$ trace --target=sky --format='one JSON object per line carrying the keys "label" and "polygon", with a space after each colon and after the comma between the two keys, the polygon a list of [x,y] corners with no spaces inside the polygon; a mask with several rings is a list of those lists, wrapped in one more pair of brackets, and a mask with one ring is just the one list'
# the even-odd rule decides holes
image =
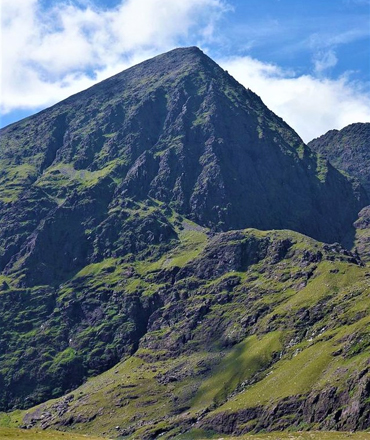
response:
{"label": "sky", "polygon": [[36,112],[150,57],[181,46],[198,46],[246,87],[258,94],[269,108],[285,120],[307,142],[331,129],[340,129],[353,122],[370,122],[370,0],[1,0],[1,57],[0,104],[1,126],[5,126]]}

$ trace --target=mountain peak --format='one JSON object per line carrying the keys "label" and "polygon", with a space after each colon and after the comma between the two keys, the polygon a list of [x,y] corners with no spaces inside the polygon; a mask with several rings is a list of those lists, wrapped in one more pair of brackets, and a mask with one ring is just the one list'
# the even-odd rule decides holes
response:
{"label": "mountain peak", "polygon": [[188,46],[186,47],[181,47],[175,48],[169,51],[162,54],[158,55],[158,57],[181,56],[189,56],[194,55],[202,57],[206,57],[208,58],[200,48],[196,46]]}
{"label": "mountain peak", "polygon": [[201,70],[206,71],[209,76],[218,75],[225,71],[195,45],[190,47],[184,47],[176,48],[165,53],[156,56],[131,67],[115,76],[109,79],[119,78],[120,76],[129,77],[135,77],[140,76],[142,81],[145,77],[160,76],[164,77],[168,75],[170,80],[175,79],[176,75],[180,76]]}
{"label": "mountain peak", "polygon": [[68,98],[64,102],[68,103],[78,100],[88,98],[93,95],[97,97],[102,94],[105,100],[105,94],[113,95],[122,93],[122,89],[129,90],[141,88],[144,93],[151,90],[151,85],[164,83],[169,87],[173,86],[174,82],[181,81],[184,77],[192,74],[196,74],[202,71],[208,79],[219,76],[226,73],[221,67],[196,46],[176,48],[165,53],[153,57],[129,68],[91,87]]}
{"label": "mountain peak", "polygon": [[181,47],[175,48],[167,52],[158,55],[144,61],[143,62],[131,67],[130,69],[134,69],[138,66],[143,65],[146,67],[150,66],[152,64],[160,64],[162,68],[166,67],[166,63],[176,62],[181,63],[184,68],[185,64],[210,62],[213,64],[217,64],[213,60],[204,53],[201,49],[196,46],[190,46],[188,47]]}

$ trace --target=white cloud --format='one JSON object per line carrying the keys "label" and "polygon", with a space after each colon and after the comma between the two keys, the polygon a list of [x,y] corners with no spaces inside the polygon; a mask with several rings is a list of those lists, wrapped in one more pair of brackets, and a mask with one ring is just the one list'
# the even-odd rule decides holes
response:
{"label": "white cloud", "polygon": [[1,6],[2,18],[2,64],[3,68],[1,82],[1,110],[3,114],[15,109],[26,108],[32,109],[51,104],[93,84],[137,62],[181,44],[182,39],[186,39],[193,44],[202,44],[212,37],[214,23],[228,7],[224,0],[124,0],[114,9],[99,9],[90,2],[77,3],[60,1],[53,4],[47,9],[42,9],[40,0],[2,0]]}
{"label": "white cloud", "polygon": [[317,73],[321,73],[326,70],[335,66],[337,65],[338,59],[334,50],[331,49],[327,51],[319,51],[314,57],[314,62],[315,70]]}
{"label": "white cloud", "polygon": [[353,122],[370,122],[370,99],[358,84],[352,82],[345,76],[335,80],[314,77],[309,75],[293,76],[291,71],[287,72],[275,65],[264,63],[249,57],[236,57],[220,60],[220,65],[226,69],[241,83],[259,95],[267,106],[286,121],[307,142],[333,128],[340,129]]}
{"label": "white cloud", "polygon": [[368,36],[368,26],[365,28],[361,27],[358,29],[352,29],[337,33],[332,33],[328,32],[323,34],[314,33],[308,38],[307,42],[310,48],[313,52],[312,60],[314,65],[315,72],[319,74],[326,70],[336,66],[338,62],[338,59],[336,53],[338,46],[349,44]]}

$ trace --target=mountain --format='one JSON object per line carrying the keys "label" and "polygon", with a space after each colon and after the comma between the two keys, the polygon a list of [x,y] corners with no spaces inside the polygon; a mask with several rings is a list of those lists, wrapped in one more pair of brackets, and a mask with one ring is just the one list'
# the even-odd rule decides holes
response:
{"label": "mountain", "polygon": [[349,175],[358,179],[370,195],[370,123],[355,123],[345,127],[341,130],[332,130],[308,143],[310,148],[330,161],[330,163],[338,169],[344,171]]}
{"label": "mountain", "polygon": [[[37,115],[1,130],[2,144],[0,154],[2,167],[1,198],[6,219],[3,229],[6,237],[0,237],[2,250],[1,266],[10,272],[21,254],[28,262],[29,237],[52,210],[64,216],[67,205],[86,197],[89,191],[102,191],[106,199],[90,209],[102,215],[94,221],[98,224],[104,220],[108,205],[118,198],[144,200],[149,197],[171,205],[176,211],[205,226],[220,230],[254,227],[259,229],[284,228],[295,230],[327,242],[342,241],[361,208],[366,204],[364,194],[354,193],[352,185],[336,170],[305,146],[297,134],[278,117],[268,110],[254,93],[245,89],[197,48],[178,49],[145,62],[111,78]],[[69,250],[80,267],[85,261],[89,245],[85,242],[82,250]],[[21,213],[22,231],[18,235],[13,219]],[[80,242],[83,238],[83,231],[74,230]],[[32,220],[26,213],[32,209]]]}
{"label": "mountain", "polygon": [[[335,429],[365,429],[369,426],[368,319],[368,268],[359,255],[336,244],[324,244],[317,241],[350,243],[354,239],[356,214],[369,202],[363,189],[306,146],[288,125],[266,108],[258,96],[243,87],[196,47],[171,51],[133,67],[34,116],[6,127],[0,133],[0,410],[14,411],[0,419],[28,427],[37,425],[110,435],[116,434],[144,438],[168,438],[193,428],[230,433],[295,426]],[[258,387],[274,390],[269,398]]]}

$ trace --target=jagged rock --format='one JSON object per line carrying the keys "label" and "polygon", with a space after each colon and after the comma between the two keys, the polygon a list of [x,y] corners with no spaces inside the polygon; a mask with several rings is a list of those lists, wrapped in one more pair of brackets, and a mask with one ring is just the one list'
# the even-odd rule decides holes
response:
{"label": "jagged rock", "polygon": [[309,147],[326,158],[338,169],[344,171],[354,178],[358,179],[370,195],[370,163],[369,159],[370,151],[370,123],[355,123],[345,127],[341,130],[332,130],[308,143]]}

